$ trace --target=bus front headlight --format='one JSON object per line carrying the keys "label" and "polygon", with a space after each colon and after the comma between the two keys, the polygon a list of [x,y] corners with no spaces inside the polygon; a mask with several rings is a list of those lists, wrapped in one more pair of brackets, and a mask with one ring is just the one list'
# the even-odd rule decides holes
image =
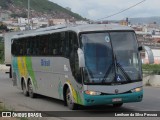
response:
{"label": "bus front headlight", "polygon": [[139,87],[134,89],[130,90],[133,92],[139,92],[143,90],[143,88],[142,87]]}
{"label": "bus front headlight", "polygon": [[85,91],[86,94],[91,95],[100,95],[101,93],[102,92],[90,91],[89,90]]}

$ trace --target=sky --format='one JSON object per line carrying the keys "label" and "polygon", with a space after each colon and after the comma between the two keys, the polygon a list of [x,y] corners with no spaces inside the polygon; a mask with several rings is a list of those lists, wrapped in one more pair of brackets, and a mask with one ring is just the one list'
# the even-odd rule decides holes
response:
{"label": "sky", "polygon": [[[116,13],[132,6],[142,1],[143,0],[48,0],[58,4],[59,5],[66,8],[66,7],[70,7],[73,13],[74,12],[80,14],[82,17],[87,18],[93,20],[97,20],[105,17]],[[121,20],[126,18],[126,17],[130,18],[141,17],[145,17],[160,16],[160,0],[146,0],[146,1],[140,4],[135,7],[128,10],[122,13],[109,18],[106,19],[108,20]],[[104,18],[103,20],[105,20]]]}

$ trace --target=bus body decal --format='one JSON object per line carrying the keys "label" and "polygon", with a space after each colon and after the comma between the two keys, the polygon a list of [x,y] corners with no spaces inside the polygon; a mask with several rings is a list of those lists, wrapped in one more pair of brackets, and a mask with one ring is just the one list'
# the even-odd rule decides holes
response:
{"label": "bus body decal", "polygon": [[62,99],[63,93],[63,89],[61,81],[60,81],[58,85],[58,88],[59,98]]}
{"label": "bus body decal", "polygon": [[23,57],[19,57],[17,58],[18,66],[19,73],[21,77],[26,75],[24,73],[25,70],[23,61]]}
{"label": "bus body decal", "polygon": [[[69,80],[67,80],[67,82],[70,86],[72,91],[73,98],[75,102],[75,103],[83,105],[82,99],[79,92],[76,91]],[[79,89],[79,91],[80,91],[80,90]]]}
{"label": "bus body decal", "polygon": [[[13,78],[17,80],[18,77],[19,78],[20,77],[18,69],[18,62],[16,61],[18,61],[16,57],[13,57],[12,62],[13,67],[11,67],[15,70],[13,71],[16,76],[13,76],[16,78]],[[18,81],[19,80],[21,79],[18,79]]]}
{"label": "bus body decal", "polygon": [[26,57],[26,59],[27,67],[26,67],[29,75],[32,79],[32,81],[34,85],[34,87],[38,88],[37,81],[36,82],[34,71],[32,65],[32,58],[30,57]]}
{"label": "bus body decal", "polygon": [[30,77],[29,76],[31,77],[33,84],[34,87],[38,88],[36,78],[35,80],[35,76],[32,65],[32,58],[30,57],[16,57],[18,58],[14,57],[13,61],[13,65],[14,67],[12,68],[18,68],[16,69],[18,70],[14,71],[18,76],[18,77],[20,81],[20,77],[24,76],[26,79]]}

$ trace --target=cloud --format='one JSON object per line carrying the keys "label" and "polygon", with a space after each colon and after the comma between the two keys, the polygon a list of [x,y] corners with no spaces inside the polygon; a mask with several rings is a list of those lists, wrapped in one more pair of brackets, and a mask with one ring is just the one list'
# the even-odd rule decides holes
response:
{"label": "cloud", "polygon": [[[77,13],[84,17],[94,20],[108,16],[118,12],[127,8],[143,0],[49,0],[60,5],[64,7],[69,7],[71,8],[73,12]],[[160,10],[159,6],[160,4],[160,0],[147,0],[141,4],[127,11],[108,19],[123,19],[127,17],[143,17],[156,16],[160,16],[159,12]]]}

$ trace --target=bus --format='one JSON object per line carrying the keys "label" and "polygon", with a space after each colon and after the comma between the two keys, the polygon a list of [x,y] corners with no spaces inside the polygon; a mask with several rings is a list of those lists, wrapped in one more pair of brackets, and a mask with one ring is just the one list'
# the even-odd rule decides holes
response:
{"label": "bus", "polygon": [[[48,29],[35,32],[28,34],[13,36],[11,45],[12,59],[11,61],[13,85],[22,90],[24,95],[32,98],[39,94],[62,100],[63,100],[65,105],[69,107],[69,109],[77,109],[78,105],[88,106],[112,104],[115,107],[120,107],[123,103],[138,102],[142,101],[143,96],[142,77],[142,68],[140,54],[139,54],[142,49],[143,48],[138,46],[136,35],[133,29],[127,26],[104,24],[87,24],[89,25],[69,26],[65,26],[50,30]],[[151,53],[147,57],[152,58]],[[152,63],[151,59],[149,63]]]}
{"label": "bus", "polygon": [[34,30],[29,30],[27,31],[12,32],[7,32],[2,35],[2,36],[4,40],[4,63],[9,69],[9,71],[6,71],[6,74],[9,74],[9,78],[12,78],[12,73],[11,69],[12,71],[11,66],[11,41],[12,37],[16,35],[20,35],[28,33],[33,33]]}

